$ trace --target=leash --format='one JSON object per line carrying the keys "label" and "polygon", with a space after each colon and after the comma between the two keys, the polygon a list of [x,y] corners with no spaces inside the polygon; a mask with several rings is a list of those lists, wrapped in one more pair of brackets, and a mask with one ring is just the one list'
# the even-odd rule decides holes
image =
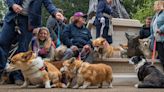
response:
{"label": "leash", "polygon": [[18,24],[18,17],[17,19],[18,15],[17,13],[15,20],[15,30],[20,36],[21,33],[20,28]]}
{"label": "leash", "polygon": [[153,45],[154,43],[153,48],[152,60],[153,64],[155,63],[155,59],[156,47],[156,40],[157,32],[154,37],[154,41]]}
{"label": "leash", "polygon": [[81,60],[81,52],[80,52],[77,59],[80,60]]}
{"label": "leash", "polygon": [[156,39],[154,37],[154,41],[153,52],[152,57],[153,65],[155,61],[155,57],[156,47]]}
{"label": "leash", "polygon": [[[21,33],[19,25],[18,25],[18,14],[16,15],[16,18],[15,18],[15,31],[20,35]],[[24,10],[23,8],[22,12],[25,11],[37,16],[36,16],[41,17],[41,15],[34,13],[31,11],[30,10]],[[24,15],[23,13],[20,13],[20,15]],[[28,16],[28,13],[27,16]],[[25,16],[26,16],[26,15]]]}
{"label": "leash", "polygon": [[[61,45],[61,41],[60,41],[61,27],[59,25],[58,21],[57,21],[57,29],[58,29],[58,32],[57,32],[58,34],[57,34],[57,42],[56,42],[56,47],[59,47]],[[54,32],[54,33],[56,33]],[[55,30],[54,30],[55,31]]]}

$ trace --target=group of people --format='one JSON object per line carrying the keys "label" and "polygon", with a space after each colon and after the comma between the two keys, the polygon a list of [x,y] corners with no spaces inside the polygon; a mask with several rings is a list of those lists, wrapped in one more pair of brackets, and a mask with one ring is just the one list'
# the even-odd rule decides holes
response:
{"label": "group of people", "polygon": [[[66,51],[64,55],[64,59],[67,59],[73,57],[77,57],[79,58],[90,62],[92,57],[90,54],[91,54],[92,50],[93,49],[91,40],[92,38],[90,31],[85,27],[87,15],[82,12],[76,12],[74,13],[72,23],[66,25],[62,23],[65,19],[63,15],[53,4],[51,0],[6,0],[6,2],[9,8],[9,10],[5,17],[0,38],[0,72],[2,72],[4,68],[5,68],[11,45],[15,39],[18,43],[18,48],[16,53],[29,51],[29,49],[34,51],[38,56],[51,58],[52,57],[53,50],[62,44],[66,45],[68,49]],[[146,33],[144,32],[140,32],[140,34],[147,37],[151,35],[151,39],[156,39],[157,45],[157,50],[159,54],[159,57],[164,68],[164,56],[163,52],[164,48],[164,34],[163,36],[164,28],[164,13],[163,8],[164,10],[164,5],[163,1],[156,1],[154,4],[154,8],[156,13],[152,21],[150,26],[145,25],[145,29],[144,27],[143,30],[150,30],[146,27],[150,27],[151,32],[146,31]],[[95,21],[94,20],[94,24],[96,27],[96,38],[100,37],[100,36],[105,38],[109,44],[112,44],[112,35],[109,34],[109,28],[111,16],[113,12],[112,7],[111,9],[112,0],[98,0],[98,2]],[[42,3],[51,15],[50,19],[54,19],[51,24],[53,24],[54,21],[62,24],[51,26],[51,25],[47,25],[47,27],[42,27],[41,20],[41,10]],[[12,76],[15,83],[20,84],[23,79],[20,72],[16,71],[17,72],[14,72]],[[59,26],[62,27],[54,31],[53,27],[55,26]],[[148,18],[149,21],[152,18]],[[62,25],[63,27],[60,26]]]}
{"label": "group of people", "polygon": [[[53,4],[51,0],[5,0],[9,10],[8,11],[4,19],[2,30],[0,37],[0,76],[2,73],[4,68],[5,68],[11,45],[13,42],[13,40],[16,40],[18,43],[18,48],[16,53],[29,51],[28,50],[29,44],[32,38],[32,30],[35,28],[40,27],[42,26],[41,21],[41,10],[42,4],[43,4],[50,14],[58,20],[64,20],[64,19],[63,15],[59,12],[58,12],[56,8]],[[20,72],[19,71],[15,71],[11,77],[12,77],[13,82],[14,82],[17,84],[22,84],[23,82],[23,77],[22,77]],[[45,38],[43,36],[44,33],[42,31],[41,35],[42,33],[41,39]],[[44,51],[40,51],[40,54],[43,54]],[[44,31],[44,28],[43,29]]]}
{"label": "group of people", "polygon": [[[29,49],[34,51],[38,55],[44,58],[47,57],[51,57],[52,50],[59,46],[58,45],[62,44],[66,45],[69,49],[66,51],[66,55],[64,56],[68,56],[65,59],[69,58],[73,56],[75,57],[79,57],[80,55],[80,59],[86,59],[87,61],[87,55],[88,57],[92,49],[92,45],[91,41],[92,37],[90,31],[85,27],[86,21],[86,19],[85,21],[87,15],[81,12],[76,12],[73,16],[73,22],[70,24],[64,27],[60,33],[57,30],[57,32],[53,32],[50,28],[42,27],[41,20],[41,13],[42,3],[51,15],[51,18],[55,19],[55,21],[60,22],[58,21],[63,22],[65,18],[64,17],[62,13],[54,6],[51,0],[6,0],[6,4],[7,4],[9,10],[5,17],[0,38],[0,74],[2,74],[4,68],[5,68],[9,54],[10,48],[11,48],[11,44],[13,44],[13,40],[17,42],[18,44],[18,48],[16,52],[16,53],[29,51]],[[98,7],[103,9],[98,9],[97,18],[96,17],[97,21],[96,20],[95,25],[97,25],[101,24],[100,19],[104,22],[102,23],[106,23],[108,24],[104,27],[104,31],[102,36],[107,38],[110,43],[112,42],[110,36],[109,38],[106,34],[108,30],[109,26],[109,24],[108,17],[104,17],[103,16],[102,13],[105,12],[110,15],[111,13],[110,5],[112,0],[99,0],[99,4]],[[22,84],[23,79],[21,74],[20,71],[14,71],[12,76],[13,80],[16,84]],[[98,33],[96,37],[100,36],[99,30]],[[54,34],[56,33],[56,35],[57,39],[56,40]],[[103,17],[105,20],[106,21],[103,21]],[[100,29],[100,25],[98,29],[98,30]]]}

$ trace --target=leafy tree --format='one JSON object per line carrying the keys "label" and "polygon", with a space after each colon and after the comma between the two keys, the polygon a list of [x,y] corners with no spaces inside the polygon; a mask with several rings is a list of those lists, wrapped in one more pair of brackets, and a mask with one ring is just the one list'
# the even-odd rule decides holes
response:
{"label": "leafy tree", "polygon": [[1,0],[0,3],[0,20],[4,20],[3,19],[6,13],[7,9],[7,8],[5,4],[4,0]]}
{"label": "leafy tree", "polygon": [[[54,4],[55,4],[57,8],[59,8],[63,9],[64,13],[64,17],[65,15],[68,19],[75,13],[73,12],[81,11],[85,13],[87,13],[88,8],[89,0],[52,0]],[[43,10],[44,11],[42,15],[44,16],[43,19],[43,25],[47,24],[46,23],[47,17],[48,19],[49,14],[45,9],[44,7]]]}
{"label": "leafy tree", "polygon": [[147,16],[153,16],[153,4],[155,0],[124,0],[123,3],[125,6],[125,7],[130,15],[131,17],[131,18],[140,20],[141,22],[145,22],[144,21]]}
{"label": "leafy tree", "polygon": [[142,6],[137,8],[137,12],[134,13],[133,18],[136,19],[141,20],[139,21],[143,22],[147,16],[153,16],[154,14],[154,13],[153,9],[154,11],[153,6],[155,0],[144,0],[143,4],[142,5]]}

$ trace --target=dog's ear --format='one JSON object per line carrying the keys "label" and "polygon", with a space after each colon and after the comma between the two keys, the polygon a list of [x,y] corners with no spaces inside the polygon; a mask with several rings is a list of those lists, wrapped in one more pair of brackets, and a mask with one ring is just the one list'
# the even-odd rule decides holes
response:
{"label": "dog's ear", "polygon": [[139,43],[142,43],[143,40],[142,39],[138,39]]}
{"label": "dog's ear", "polygon": [[73,58],[69,59],[69,61],[67,62],[72,63],[77,59],[75,57],[71,57]]}
{"label": "dog's ear", "polygon": [[142,39],[138,39],[140,42],[143,41]]}
{"label": "dog's ear", "polygon": [[29,51],[25,53],[24,54],[22,57],[23,61],[24,61],[28,60],[32,57],[33,53],[32,51]]}
{"label": "dog's ear", "polygon": [[125,34],[125,35],[128,40],[129,40],[129,35],[126,31]]}
{"label": "dog's ear", "polygon": [[106,40],[107,39],[103,39],[101,42],[101,44],[104,44]]}
{"label": "dog's ear", "polygon": [[140,58],[142,59],[146,59],[145,56],[141,55]]}

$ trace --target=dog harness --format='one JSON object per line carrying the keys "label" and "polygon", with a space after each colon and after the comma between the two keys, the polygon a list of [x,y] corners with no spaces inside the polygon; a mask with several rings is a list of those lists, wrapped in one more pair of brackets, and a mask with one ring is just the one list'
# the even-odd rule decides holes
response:
{"label": "dog harness", "polygon": [[[34,70],[36,71],[30,72],[32,68],[37,68],[38,63],[34,64],[36,65],[32,65],[27,69],[22,71],[28,76],[28,75],[32,75],[38,72],[38,71],[42,71],[46,70],[47,72],[47,67],[45,65],[40,68],[36,69]],[[28,73],[29,72],[31,73]]]}

